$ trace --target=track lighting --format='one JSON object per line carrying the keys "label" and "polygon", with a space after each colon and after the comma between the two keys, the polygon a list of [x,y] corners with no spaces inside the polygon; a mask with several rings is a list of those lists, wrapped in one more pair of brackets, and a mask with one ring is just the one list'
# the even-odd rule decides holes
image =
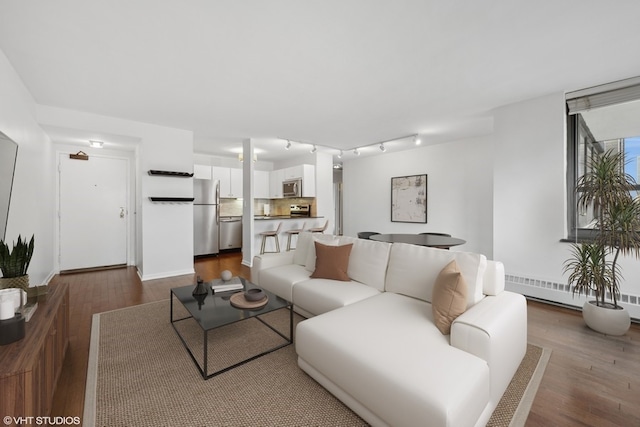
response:
{"label": "track lighting", "polygon": [[421,144],[421,140],[419,136],[417,135],[418,134],[414,135],[414,141],[415,145],[419,145]]}
{"label": "track lighting", "polygon": [[379,147],[379,149],[383,152],[387,151],[386,150],[386,148],[382,142]]}
{"label": "track lighting", "polygon": [[291,143],[288,139],[287,141],[287,145],[286,143],[285,149],[288,150],[291,148]]}
{"label": "track lighting", "polygon": [[353,151],[356,156],[359,156],[360,154],[359,150],[358,149],[357,147],[356,149],[353,150],[355,151]]}
{"label": "track lighting", "polygon": [[315,144],[314,144],[311,150],[310,149],[310,153],[315,153],[317,150],[317,148]]}
{"label": "track lighting", "polygon": [[339,155],[338,153],[338,157],[340,160],[343,156],[343,150],[340,150]]}

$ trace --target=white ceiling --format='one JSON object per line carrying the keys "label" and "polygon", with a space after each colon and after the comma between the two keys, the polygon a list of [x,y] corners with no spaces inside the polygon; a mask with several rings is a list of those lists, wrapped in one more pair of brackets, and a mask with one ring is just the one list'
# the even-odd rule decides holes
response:
{"label": "white ceiling", "polygon": [[[258,138],[257,151],[262,160],[276,159],[310,149],[308,144],[294,144],[299,151],[284,151],[285,139],[347,150],[417,133],[428,144],[491,132],[490,109],[559,91],[569,91],[640,75],[640,31],[637,24],[640,8],[638,0],[545,0],[535,1],[495,0],[473,1],[412,0],[402,1],[362,0],[249,0],[241,1],[195,0],[172,1],[0,0],[0,46],[38,103],[195,131],[196,152],[226,155],[241,146],[242,139]],[[55,129],[53,139],[66,143],[65,129]],[[399,149],[411,147],[410,138],[397,145]],[[74,139],[80,138],[79,130],[70,130]],[[375,146],[369,152],[381,153]]]}

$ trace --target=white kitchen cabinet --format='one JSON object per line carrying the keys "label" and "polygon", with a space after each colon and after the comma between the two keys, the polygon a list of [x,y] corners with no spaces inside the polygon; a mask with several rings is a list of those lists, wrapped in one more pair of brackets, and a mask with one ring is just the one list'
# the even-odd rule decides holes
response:
{"label": "white kitchen cabinet", "polygon": [[203,165],[195,164],[194,167],[194,174],[193,178],[196,179],[202,179],[211,180],[212,178],[212,166],[208,165]]}
{"label": "white kitchen cabinet", "polygon": [[243,170],[235,168],[230,168],[230,197],[235,198],[239,198],[243,197]]}
{"label": "white kitchen cabinet", "polygon": [[224,167],[220,167],[214,166],[212,175],[214,180],[218,180],[220,183],[220,198],[226,198],[231,197],[230,194],[231,192],[230,187],[231,183],[230,176],[230,168]]}
{"label": "white kitchen cabinet", "polygon": [[270,198],[274,198],[274,199],[283,197],[282,190],[282,183],[284,179],[284,172],[283,168],[278,170],[274,170],[270,172],[269,181],[270,190],[269,192]]}
{"label": "white kitchen cabinet", "polygon": [[238,198],[242,197],[243,191],[242,169],[235,168],[221,167],[213,167],[213,179],[220,181],[220,198]]}
{"label": "white kitchen cabinet", "polygon": [[315,165],[304,164],[283,169],[271,171],[270,176],[270,198],[282,198],[282,182],[291,179],[302,179],[302,197],[316,197],[315,180]]}
{"label": "white kitchen cabinet", "polygon": [[270,199],[270,171],[264,171],[254,170],[254,199]]}
{"label": "white kitchen cabinet", "polygon": [[289,167],[284,169],[284,180],[303,178],[303,165],[299,165],[297,166]]}
{"label": "white kitchen cabinet", "polygon": [[306,164],[305,164],[301,166],[302,168],[302,197],[315,197],[316,195],[315,170],[315,166]]}

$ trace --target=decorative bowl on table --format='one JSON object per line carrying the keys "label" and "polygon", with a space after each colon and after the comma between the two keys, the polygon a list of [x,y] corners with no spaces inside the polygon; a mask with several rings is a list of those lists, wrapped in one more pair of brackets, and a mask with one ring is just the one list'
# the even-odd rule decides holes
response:
{"label": "decorative bowl on table", "polygon": [[248,289],[244,294],[246,300],[249,301],[259,301],[263,299],[266,295],[261,289],[255,288],[251,288],[253,289]]}

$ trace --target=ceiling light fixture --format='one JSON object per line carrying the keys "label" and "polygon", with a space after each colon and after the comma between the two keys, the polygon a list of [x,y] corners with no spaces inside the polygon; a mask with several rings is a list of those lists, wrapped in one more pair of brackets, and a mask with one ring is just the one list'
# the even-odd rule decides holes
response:
{"label": "ceiling light fixture", "polygon": [[421,140],[418,134],[414,135],[414,141],[415,145],[419,145],[421,144]]}
{"label": "ceiling light fixture", "polygon": [[387,151],[386,150],[386,146],[385,148],[384,143],[381,143],[379,147],[379,149],[383,152]]}
{"label": "ceiling light fixture", "polygon": [[339,155],[338,153],[338,157],[340,160],[343,156],[343,150],[340,150]]}
{"label": "ceiling light fixture", "polygon": [[285,149],[288,150],[291,148],[291,143],[288,139],[287,141],[287,145],[286,143]]}
{"label": "ceiling light fixture", "polygon": [[315,153],[317,150],[317,148],[315,144],[314,143],[312,150],[311,148],[310,153]]}
{"label": "ceiling light fixture", "polygon": [[95,148],[102,148],[104,143],[101,141],[94,140],[90,140],[89,143],[90,147]]}
{"label": "ceiling light fixture", "polygon": [[[243,153],[239,153],[238,156],[238,160],[241,162],[243,162],[244,158]],[[254,153],[253,156],[253,162],[257,162],[257,154]]]}
{"label": "ceiling light fixture", "polygon": [[360,154],[359,150],[358,149],[357,147],[356,149],[353,150],[355,151],[353,151],[356,156],[359,156]]}

